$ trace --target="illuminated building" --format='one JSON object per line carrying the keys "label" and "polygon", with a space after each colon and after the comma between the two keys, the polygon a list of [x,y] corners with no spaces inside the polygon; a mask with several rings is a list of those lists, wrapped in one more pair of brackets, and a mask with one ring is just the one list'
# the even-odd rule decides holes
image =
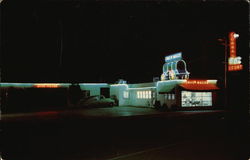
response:
{"label": "illuminated building", "polygon": [[130,84],[116,84],[110,86],[110,94],[116,96],[119,100],[119,105],[141,106],[152,107],[160,107],[164,106],[170,109],[174,108],[191,107],[212,107],[216,106],[216,92],[219,88],[216,86],[217,80],[189,80],[189,74],[190,74],[187,70],[186,62],[182,58],[182,53],[180,52],[175,54],[164,57],[166,62],[163,66],[163,72],[161,76],[161,81],[148,83]]}
{"label": "illuminated building", "polygon": [[[187,70],[186,62],[182,58],[182,53],[180,52],[175,54],[171,55],[165,57],[165,63],[163,66],[163,72],[161,76],[161,81],[152,82],[148,83],[128,84],[123,80],[119,80],[117,84],[97,83],[79,83],[79,88],[82,93],[81,95],[83,99],[90,96],[99,96],[103,95],[107,98],[115,98],[119,106],[133,106],[156,107],[162,107],[164,106],[170,109],[177,108],[202,107],[216,107],[216,96],[218,88],[216,84],[218,80],[195,80],[189,79],[189,74],[190,74]],[[26,88],[49,89],[64,88],[68,92],[71,85],[70,83],[1,83],[1,88],[8,88],[12,87],[17,88]]]}

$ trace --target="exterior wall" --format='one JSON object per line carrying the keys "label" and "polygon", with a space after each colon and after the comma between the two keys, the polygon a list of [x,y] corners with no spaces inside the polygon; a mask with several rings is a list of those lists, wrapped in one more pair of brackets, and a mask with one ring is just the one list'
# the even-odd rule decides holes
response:
{"label": "exterior wall", "polygon": [[[143,106],[152,107],[154,103],[153,101],[154,101],[155,96],[152,95],[155,93],[155,83],[141,83],[139,84],[119,84],[111,85],[110,88],[110,95],[113,96],[115,95],[119,101],[119,106],[129,105],[132,106]],[[138,98],[137,96],[137,92],[139,91],[151,91],[151,98]],[[128,92],[128,98],[124,97],[124,91]]]}
{"label": "exterior wall", "polygon": [[181,107],[181,88],[180,87],[176,87],[175,91],[176,95],[176,105],[177,107]]}
{"label": "exterior wall", "polygon": [[[155,89],[145,89],[141,88],[139,89],[133,89],[129,90],[129,99],[127,100],[127,104],[133,106],[140,106],[153,107],[153,102],[154,98],[153,94],[155,91]],[[140,91],[151,91],[151,98],[138,98],[137,96],[137,92],[139,92]]]}
{"label": "exterior wall", "polygon": [[[178,100],[177,98],[178,98],[175,93],[169,93],[159,94],[158,92],[157,96],[157,100],[160,101],[160,105],[163,106],[167,106],[169,110],[170,109],[171,109],[172,106],[176,105]],[[172,95],[174,95],[174,99],[173,100]],[[170,99],[169,97],[170,94]]]}
{"label": "exterior wall", "polygon": [[104,83],[103,84],[99,83],[101,84],[96,83],[90,84],[92,83],[87,84],[89,83],[82,83],[84,84],[79,84],[82,91],[83,90],[89,90],[90,92],[90,96],[94,96],[98,95],[99,97],[100,93],[100,88],[107,88],[111,87],[109,85]]}
{"label": "exterior wall", "polygon": [[122,106],[127,105],[128,101],[127,103],[127,99],[124,99],[123,96],[124,91],[127,91],[128,87],[128,85],[126,84],[116,84],[114,85],[110,85],[110,96],[113,97],[111,96],[116,96],[119,102],[119,106]]}
{"label": "exterior wall", "polygon": [[212,107],[217,107],[218,103],[216,102],[218,102],[217,97],[217,92],[213,91],[215,92],[212,92]]}

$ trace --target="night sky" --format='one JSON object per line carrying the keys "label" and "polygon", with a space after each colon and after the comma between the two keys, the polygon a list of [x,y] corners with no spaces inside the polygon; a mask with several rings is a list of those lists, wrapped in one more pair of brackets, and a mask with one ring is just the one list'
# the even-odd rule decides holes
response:
{"label": "night sky", "polygon": [[241,36],[237,40],[237,55],[243,57],[243,65],[247,66],[248,62],[248,2],[228,2],[180,3],[176,2],[152,1],[139,2],[131,1],[65,1],[46,0],[42,1],[14,0],[4,0],[1,7],[1,45],[2,81],[11,82],[105,82],[112,83],[121,78],[131,83],[142,82],[151,82],[153,78],[161,75],[165,56],[177,52],[182,52],[192,79],[223,79],[224,65],[224,47],[216,39],[226,37],[229,31],[234,31]]}

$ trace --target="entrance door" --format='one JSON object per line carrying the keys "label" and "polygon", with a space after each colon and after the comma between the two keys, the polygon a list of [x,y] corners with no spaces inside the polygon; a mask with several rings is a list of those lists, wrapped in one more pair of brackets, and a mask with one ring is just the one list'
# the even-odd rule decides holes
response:
{"label": "entrance door", "polygon": [[101,88],[100,90],[101,94],[99,94],[105,96],[105,98],[110,98],[110,88]]}

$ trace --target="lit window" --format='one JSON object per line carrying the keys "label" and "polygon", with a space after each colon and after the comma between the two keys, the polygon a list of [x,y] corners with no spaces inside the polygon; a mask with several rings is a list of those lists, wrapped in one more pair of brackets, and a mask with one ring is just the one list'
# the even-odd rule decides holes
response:
{"label": "lit window", "polygon": [[142,97],[142,93],[143,92],[139,91],[139,96],[140,100]]}
{"label": "lit window", "polygon": [[127,91],[122,92],[124,93],[123,96],[125,98],[129,98],[129,92]]}
{"label": "lit window", "polygon": [[147,91],[145,91],[145,98],[148,99],[149,98],[149,94],[148,96],[149,92]]}
{"label": "lit window", "polygon": [[194,92],[186,91],[182,91],[182,105],[183,107],[198,106],[212,106],[212,92]]}
{"label": "lit window", "polygon": [[168,94],[168,99],[171,100],[171,94]]}
{"label": "lit window", "polygon": [[175,98],[175,94],[172,94],[172,100],[176,99]]}
{"label": "lit window", "polygon": [[151,99],[151,96],[152,92],[150,90],[149,92],[149,99]]}
{"label": "lit window", "polygon": [[139,100],[140,95],[138,91],[137,92],[137,97]]}

